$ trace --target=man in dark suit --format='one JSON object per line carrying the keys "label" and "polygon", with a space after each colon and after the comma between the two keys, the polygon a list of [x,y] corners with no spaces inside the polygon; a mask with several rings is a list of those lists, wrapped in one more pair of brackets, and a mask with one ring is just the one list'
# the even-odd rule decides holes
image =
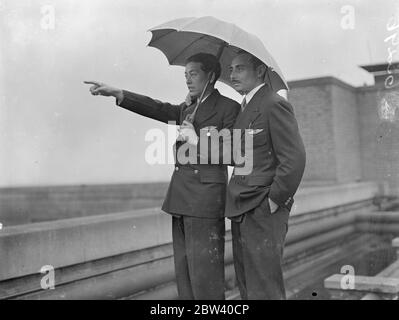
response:
{"label": "man in dark suit", "polygon": [[[224,245],[225,225],[224,216],[227,179],[227,166],[222,163],[223,151],[215,157],[222,161],[211,162],[213,148],[210,143],[208,148],[196,148],[210,139],[210,134],[203,134],[204,130],[209,133],[213,129],[219,130],[232,128],[240,108],[238,103],[220,94],[213,86],[221,74],[221,65],[212,54],[199,53],[189,58],[186,63],[185,76],[192,103],[173,104],[160,102],[149,97],[111,87],[97,82],[85,82],[93,84],[90,90],[94,95],[98,94],[116,97],[118,106],[136,113],[159,121],[181,125],[181,136],[175,144],[175,167],[163,206],[162,210],[172,215],[172,230],[175,268],[178,292],[181,299],[224,299]],[[210,78],[210,82],[195,115],[193,123],[186,121],[187,116],[193,114],[196,103]],[[223,142],[215,148],[222,147]]]}
{"label": "man in dark suit", "polygon": [[[242,164],[236,163],[228,188],[226,207],[226,216],[232,220],[232,229],[234,262],[238,285],[243,299],[286,299],[282,270],[282,258],[285,239],[288,228],[288,218],[293,203],[293,199],[303,175],[306,158],[304,145],[299,132],[293,108],[285,99],[274,93],[264,81],[266,67],[259,59],[248,53],[242,51],[233,60],[230,69],[232,83],[237,91],[244,95],[242,110],[235,121],[234,129],[240,129],[243,137],[234,148],[236,160],[238,152],[249,154],[244,161],[252,161],[252,169],[249,173],[242,169]],[[246,139],[253,144],[246,144]]]}

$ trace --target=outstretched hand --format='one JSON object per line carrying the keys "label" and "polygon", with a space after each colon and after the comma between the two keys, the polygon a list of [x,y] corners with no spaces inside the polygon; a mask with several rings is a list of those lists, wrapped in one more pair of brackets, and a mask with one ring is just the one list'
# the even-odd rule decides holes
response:
{"label": "outstretched hand", "polygon": [[96,81],[84,81],[85,84],[91,84],[93,85],[89,89],[92,95],[115,96],[114,97],[118,98],[118,94],[120,94],[121,90],[110,86],[104,83]]}

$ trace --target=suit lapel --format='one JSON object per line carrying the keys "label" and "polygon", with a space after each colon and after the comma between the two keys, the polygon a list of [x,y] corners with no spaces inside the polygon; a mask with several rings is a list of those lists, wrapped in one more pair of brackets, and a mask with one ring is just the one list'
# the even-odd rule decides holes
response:
{"label": "suit lapel", "polygon": [[241,138],[245,133],[245,129],[250,129],[253,123],[261,114],[259,108],[261,104],[265,94],[267,91],[266,85],[257,91],[250,101],[247,105],[243,112],[240,113],[236,121],[236,128],[241,129]]}
{"label": "suit lapel", "polygon": [[201,126],[201,124],[213,117],[217,112],[216,106],[217,102],[218,99],[220,95],[219,91],[216,88],[207,98],[207,99],[200,104],[197,110],[197,112],[195,116],[195,122],[197,126]]}
{"label": "suit lapel", "polygon": [[181,119],[181,123],[186,119],[187,115],[192,113],[194,109],[196,104],[194,103],[193,102],[190,106],[186,106],[185,102],[184,104],[183,102],[183,109],[181,114],[182,118]]}

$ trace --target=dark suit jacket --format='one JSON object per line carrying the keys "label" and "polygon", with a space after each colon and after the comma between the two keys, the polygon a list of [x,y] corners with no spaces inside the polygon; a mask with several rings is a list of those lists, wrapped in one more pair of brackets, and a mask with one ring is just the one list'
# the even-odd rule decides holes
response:
{"label": "dark suit jacket", "polygon": [[[268,206],[266,200],[267,196],[278,205],[290,210],[293,203],[293,197],[296,192],[303,175],[306,160],[306,156],[303,142],[299,132],[292,105],[283,98],[271,91],[266,84],[258,90],[244,110],[237,118],[234,128],[241,129],[240,151],[244,154],[245,150],[245,135],[251,135],[253,139],[253,169],[249,174],[237,175],[240,165],[236,163],[233,175],[228,186],[226,209],[226,216],[231,217],[238,216],[255,208],[262,204]],[[233,158],[237,160],[237,153]]]}
{"label": "dark suit jacket", "polygon": [[[227,166],[222,164],[211,164],[210,158],[211,154],[210,149],[212,144],[208,143],[208,159],[204,159],[204,153],[200,152],[199,145],[189,163],[182,163],[176,158],[176,154],[185,145],[181,142],[175,142],[175,156],[176,164],[162,209],[167,213],[208,218],[219,218],[224,216],[227,179]],[[193,125],[198,136],[202,139],[200,129],[213,126],[220,130],[224,128],[229,129],[233,127],[235,120],[240,109],[240,105],[235,101],[223,96],[215,89],[198,108]],[[187,107],[184,103],[177,105],[161,102],[139,94],[123,91],[125,97],[119,106],[144,116],[167,123],[173,121],[179,126],[188,115],[194,111],[195,103]],[[209,164],[201,164],[200,162],[208,161]],[[184,148],[186,155],[190,150]]]}

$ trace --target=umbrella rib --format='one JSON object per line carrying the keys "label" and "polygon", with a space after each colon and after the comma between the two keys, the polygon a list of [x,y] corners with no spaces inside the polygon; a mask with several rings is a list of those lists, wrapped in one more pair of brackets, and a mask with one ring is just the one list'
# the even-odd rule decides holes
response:
{"label": "umbrella rib", "polygon": [[172,59],[171,58],[170,64],[173,64],[179,56],[180,56],[191,46],[196,42],[206,37],[208,35],[202,35],[202,36],[196,39],[189,44],[190,45],[185,46],[185,48],[181,51]]}
{"label": "umbrella rib", "polygon": [[[157,41],[169,35],[170,33],[175,32],[177,31],[174,29],[169,29],[170,31],[160,36],[156,39],[151,39],[150,42],[155,41]],[[149,30],[153,33],[153,37],[155,35],[154,32],[159,30]]]}

